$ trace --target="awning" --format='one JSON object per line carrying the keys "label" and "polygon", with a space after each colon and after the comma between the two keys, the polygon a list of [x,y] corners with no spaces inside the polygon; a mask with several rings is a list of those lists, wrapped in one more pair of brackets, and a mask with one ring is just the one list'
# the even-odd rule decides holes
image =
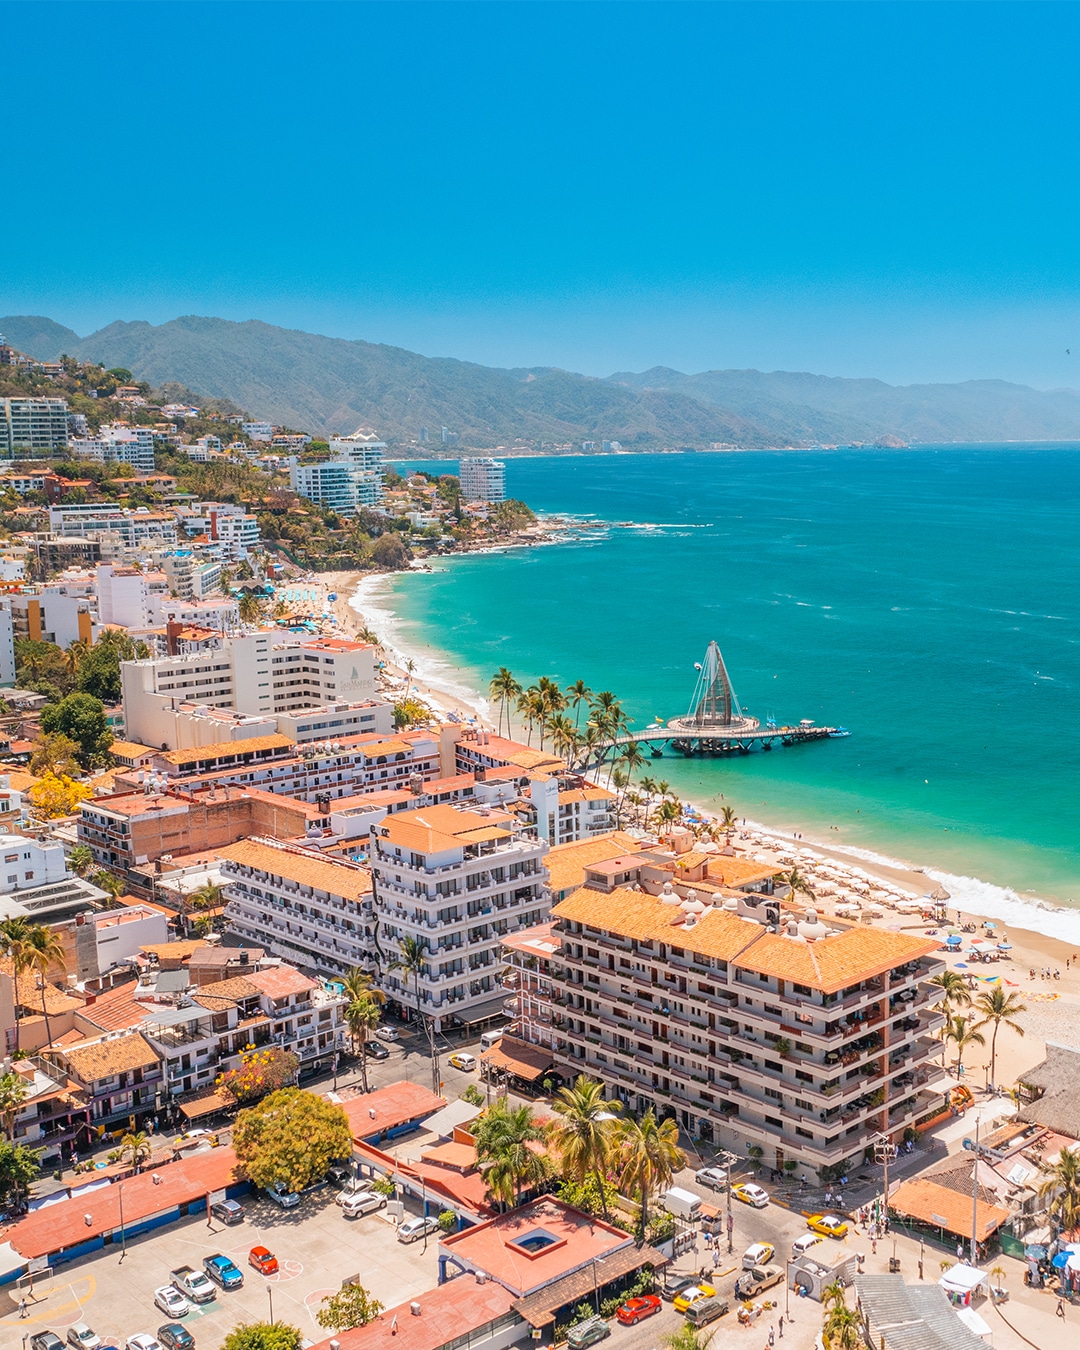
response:
{"label": "awning", "polygon": [[0,1245],[0,1280],[24,1269],[28,1263],[28,1259],[15,1250],[9,1241]]}
{"label": "awning", "polygon": [[969,1293],[988,1280],[987,1273],[975,1267],[961,1263],[953,1266],[943,1274],[939,1281],[940,1286],[948,1292]]}
{"label": "awning", "polygon": [[988,1337],[991,1333],[991,1329],[987,1322],[973,1309],[967,1307],[956,1310],[957,1317],[975,1334],[981,1337]]}
{"label": "awning", "polygon": [[455,1014],[463,1026],[470,1027],[498,1016],[507,1016],[503,1007],[508,994],[504,991],[497,996],[476,1005],[459,1013]]}
{"label": "awning", "polygon": [[528,1043],[511,1036],[504,1035],[497,1045],[481,1054],[481,1064],[500,1070],[527,1082],[535,1082],[554,1068],[554,1056],[549,1048]]}
{"label": "awning", "polygon": [[210,1090],[183,1101],[177,1103],[181,1113],[190,1120],[199,1118],[230,1109],[235,1105],[235,1100],[230,1094]]}
{"label": "awning", "polygon": [[515,1301],[511,1308],[534,1327],[539,1328],[554,1323],[556,1313],[563,1307],[593,1298],[594,1288],[602,1289],[611,1283],[646,1266],[659,1269],[668,1264],[668,1258],[658,1251],[646,1245],[639,1247],[631,1243],[596,1262],[555,1281],[532,1294]]}

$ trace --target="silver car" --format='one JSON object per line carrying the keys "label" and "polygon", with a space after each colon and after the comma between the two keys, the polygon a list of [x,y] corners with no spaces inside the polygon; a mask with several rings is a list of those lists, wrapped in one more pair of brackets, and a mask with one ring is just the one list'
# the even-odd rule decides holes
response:
{"label": "silver car", "polygon": [[400,1224],[397,1231],[397,1241],[404,1243],[410,1243],[421,1238],[426,1234],[440,1233],[441,1229],[437,1219],[431,1216],[424,1217],[413,1217]]}
{"label": "silver car", "polygon": [[75,1350],[94,1350],[102,1344],[102,1339],[86,1323],[78,1322],[73,1324],[67,1329],[66,1338],[68,1346]]}
{"label": "silver car", "polygon": [[154,1305],[168,1317],[173,1318],[185,1317],[191,1310],[191,1303],[171,1285],[160,1287],[154,1291]]}

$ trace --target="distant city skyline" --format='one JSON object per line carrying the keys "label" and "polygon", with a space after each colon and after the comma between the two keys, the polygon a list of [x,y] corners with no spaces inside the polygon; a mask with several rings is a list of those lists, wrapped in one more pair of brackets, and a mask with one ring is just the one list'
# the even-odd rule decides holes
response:
{"label": "distant city skyline", "polygon": [[50,51],[47,69],[28,59],[8,63],[5,102],[33,174],[48,166],[55,192],[8,201],[0,312],[45,314],[84,335],[118,318],[163,322],[185,312],[250,319],[500,366],[560,366],[596,376],[663,365],[686,371],[740,366],[879,378],[892,383],[998,377],[1046,388],[1080,385],[1077,134],[1071,95],[1080,16],[1075,6],[908,4],[172,4],[65,4],[5,7],[11,52]]}

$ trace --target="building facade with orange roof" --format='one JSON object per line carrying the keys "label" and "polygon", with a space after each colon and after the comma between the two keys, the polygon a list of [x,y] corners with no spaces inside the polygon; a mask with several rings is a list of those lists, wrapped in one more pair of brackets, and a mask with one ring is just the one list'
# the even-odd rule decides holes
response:
{"label": "building facade with orange roof", "polygon": [[[863,926],[827,927],[810,911],[801,916],[769,895],[743,892],[709,893],[666,883],[655,896],[632,879],[631,857],[597,865],[599,876],[555,906],[553,930],[538,929],[537,940],[555,939],[560,949],[545,960],[551,988],[551,1027],[542,1001],[522,999],[523,1036],[554,1047],[556,1064],[568,1077],[583,1072],[600,1079],[631,1108],[673,1116],[687,1133],[744,1154],[758,1147],[769,1169],[794,1161],[800,1173],[818,1173],[826,1180],[860,1161],[868,1144],[882,1134],[898,1139],[906,1128],[938,1114],[950,1082],[931,1062],[940,1052],[941,990],[928,982],[944,966],[933,939]],[[521,937],[509,955],[511,967],[520,965]],[[606,873],[620,867],[617,886]]]}
{"label": "building facade with orange roof", "polygon": [[[544,858],[548,846],[501,808],[465,810],[453,805],[435,805],[424,809],[391,815],[371,829],[375,911],[382,950],[396,951],[403,938],[414,938],[428,954],[418,979],[421,1007],[440,1027],[452,1019],[473,1026],[502,1017],[504,994],[499,979],[499,946],[504,935],[546,920],[550,902]],[[381,973],[382,989],[406,1011],[415,1006],[414,981],[407,973],[386,969]]]}

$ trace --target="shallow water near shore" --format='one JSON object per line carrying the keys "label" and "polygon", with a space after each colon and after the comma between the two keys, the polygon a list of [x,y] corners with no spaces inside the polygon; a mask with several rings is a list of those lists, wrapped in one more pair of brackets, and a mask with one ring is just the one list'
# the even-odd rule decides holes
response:
{"label": "shallow water near shore", "polygon": [[1010,446],[508,460],[508,491],[541,511],[599,518],[611,525],[559,544],[450,559],[433,572],[397,575],[381,593],[375,627],[418,656],[421,670],[452,689],[483,691],[493,670],[507,664],[524,684],[543,674],[617,692],[637,727],[687,711],[699,661],[711,637],[720,643],[740,701],[756,716],[845,725],[851,737],[728,759],[651,758],[644,770],[709,808],[730,802],[740,814],[838,846],[915,862],[944,877],[958,904],[1080,942],[1080,914],[1032,916],[1033,898],[1080,908],[1080,851],[1075,840],[1080,791],[1080,547],[1076,526],[1080,492],[1080,447]]}

